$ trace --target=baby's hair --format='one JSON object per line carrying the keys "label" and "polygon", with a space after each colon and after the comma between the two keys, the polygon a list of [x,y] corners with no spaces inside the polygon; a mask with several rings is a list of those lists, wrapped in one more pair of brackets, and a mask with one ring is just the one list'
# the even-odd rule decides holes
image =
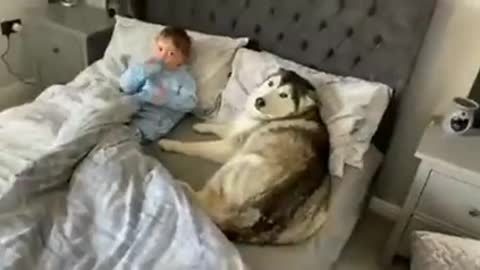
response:
{"label": "baby's hair", "polygon": [[175,27],[170,26],[166,27],[158,34],[157,39],[160,38],[168,38],[172,40],[174,46],[179,49],[186,58],[189,58],[191,51],[191,39],[190,37],[184,29],[176,27]]}

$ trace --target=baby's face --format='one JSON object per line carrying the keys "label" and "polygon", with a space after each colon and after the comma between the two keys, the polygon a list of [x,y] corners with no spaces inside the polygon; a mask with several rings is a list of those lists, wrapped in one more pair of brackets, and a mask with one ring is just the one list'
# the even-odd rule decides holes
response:
{"label": "baby's face", "polygon": [[156,38],[154,49],[154,57],[159,60],[163,61],[167,68],[171,69],[175,69],[186,63],[186,58],[181,51],[176,47],[171,39],[163,37]]}

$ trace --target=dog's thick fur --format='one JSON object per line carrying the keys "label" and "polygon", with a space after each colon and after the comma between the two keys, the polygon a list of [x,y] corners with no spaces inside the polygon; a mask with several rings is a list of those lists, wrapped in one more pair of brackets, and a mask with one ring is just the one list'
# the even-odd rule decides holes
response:
{"label": "dog's thick fur", "polygon": [[319,119],[314,90],[310,83],[292,71],[280,69],[278,73],[271,76],[250,96],[243,113],[232,124],[202,123],[193,126],[197,132],[216,134],[221,140],[202,142],[182,142],[163,139],[158,143],[165,151],[172,151],[213,160],[224,164],[196,195],[200,203],[229,238],[240,242],[270,244],[280,244],[295,243],[307,238],[320,228],[326,219],[326,215],[331,184],[326,179],[329,148],[328,133]]}

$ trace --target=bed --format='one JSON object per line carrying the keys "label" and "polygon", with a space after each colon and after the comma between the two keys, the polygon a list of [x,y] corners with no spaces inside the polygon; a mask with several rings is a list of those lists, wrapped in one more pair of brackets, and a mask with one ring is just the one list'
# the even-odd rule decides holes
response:
{"label": "bed", "polygon": [[[153,1],[126,1],[121,12],[145,21],[175,25],[204,32],[232,36],[248,36],[254,40],[249,44],[256,49],[262,49],[316,69],[383,82],[391,86],[395,91],[393,99],[373,140],[376,147],[371,147],[365,158],[365,168],[361,170],[351,167],[347,169],[343,179],[336,182],[332,213],[324,228],[312,239],[300,245],[279,247],[261,247],[242,245],[237,246],[246,261],[253,269],[328,269],[332,268],[360,216],[368,187],[388,146],[388,140],[392,131],[396,107],[400,101],[401,93],[406,87],[435,6],[435,1],[396,1],[373,0],[351,1],[334,0],[316,1],[271,1],[267,0],[243,1],[214,0],[204,1],[185,0]],[[185,180],[198,189],[216,168],[215,164],[171,154],[161,153],[152,150],[151,154],[158,157],[177,179]],[[189,140],[206,139],[191,132],[191,126],[195,120],[188,118],[170,136],[176,139]],[[200,169],[192,170],[193,166]]]}
{"label": "bed", "polygon": [[[122,125],[133,111],[120,97],[114,81],[121,71],[117,64],[103,59],[88,68],[69,84],[50,87],[32,103],[10,109],[0,114],[0,133],[2,148],[0,155],[0,269],[11,269],[210,269],[332,269],[361,214],[370,183],[387,148],[396,108],[412,71],[435,5],[435,0],[363,0],[359,1],[325,0],[280,1],[270,0],[205,0],[122,0],[117,14],[147,22],[173,25],[210,34],[250,38],[248,48],[267,51],[315,69],[381,82],[395,89],[390,104],[363,160],[363,169],[347,167],[342,178],[335,178],[328,220],[315,236],[301,244],[286,246],[262,246],[234,245],[228,241],[198,208],[192,203],[179,180],[186,182],[196,189],[202,185],[219,165],[196,159],[163,152],[153,146],[142,149],[132,138],[130,130]],[[190,140],[209,138],[191,133],[191,125],[199,120],[189,117],[182,121],[168,137]]]}
{"label": "bed", "polygon": [[[252,269],[332,269],[335,263],[348,240],[363,210],[368,187],[376,171],[380,165],[383,154],[373,146],[364,157],[364,169],[348,168],[341,179],[336,179],[333,198],[330,208],[330,214],[323,228],[311,239],[296,245],[274,246],[260,246],[240,244],[237,247],[246,263]],[[148,148],[146,152],[156,157],[167,167],[176,178],[187,182],[195,189],[201,188],[205,180],[211,176],[219,165],[211,162],[195,158],[181,156],[176,154],[167,154],[157,149]],[[200,140],[209,138],[192,132],[191,127],[197,120],[190,117],[180,124],[169,136],[176,139],[193,140]]]}

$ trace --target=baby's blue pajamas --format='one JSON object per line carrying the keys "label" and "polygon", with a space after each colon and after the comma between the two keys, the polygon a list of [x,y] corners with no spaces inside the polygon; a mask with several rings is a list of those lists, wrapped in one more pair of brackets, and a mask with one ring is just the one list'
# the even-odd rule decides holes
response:
{"label": "baby's blue pajamas", "polygon": [[123,92],[132,97],[132,101],[138,104],[139,108],[138,112],[132,118],[131,125],[139,134],[143,143],[155,141],[168,133],[183,117],[187,113],[193,110],[197,102],[195,81],[188,71],[186,66],[179,67],[178,69],[172,71],[165,68],[161,62],[150,62],[143,64],[137,64],[130,67],[123,73],[120,79],[120,86]]}

